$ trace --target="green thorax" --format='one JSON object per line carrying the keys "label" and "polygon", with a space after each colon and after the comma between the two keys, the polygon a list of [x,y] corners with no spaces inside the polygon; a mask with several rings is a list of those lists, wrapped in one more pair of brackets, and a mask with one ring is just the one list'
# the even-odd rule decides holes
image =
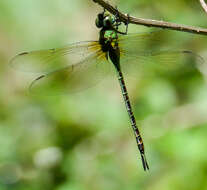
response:
{"label": "green thorax", "polygon": [[107,54],[106,54],[117,68],[120,68],[120,52],[118,44],[118,36],[116,31],[112,30],[106,30],[102,29],[101,32],[100,38],[102,38],[101,42],[100,40],[102,46],[102,50],[105,52],[107,52]]}
{"label": "green thorax", "polygon": [[113,30],[106,30],[104,33],[104,37],[105,43],[112,42],[110,43],[117,42],[118,38],[117,32]]}

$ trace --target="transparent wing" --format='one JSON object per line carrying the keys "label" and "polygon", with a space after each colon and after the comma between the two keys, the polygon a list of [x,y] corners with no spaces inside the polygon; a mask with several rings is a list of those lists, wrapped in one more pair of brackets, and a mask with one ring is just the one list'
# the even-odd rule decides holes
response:
{"label": "transparent wing", "polygon": [[79,91],[90,87],[95,85],[96,84],[110,73],[111,68],[111,64],[107,61],[104,53],[100,50],[90,55],[82,61],[73,65],[70,65],[60,69],[55,70],[46,74],[41,75],[32,82],[29,89],[32,93],[39,94],[45,94],[49,95],[50,94],[55,95],[57,94],[78,92]]}
{"label": "transparent wing", "polygon": [[119,44],[119,45],[123,50],[123,48],[127,50],[129,47],[132,51],[135,46],[141,52],[146,50],[146,49],[150,47],[151,49],[156,48],[161,46],[164,40],[165,41],[167,37],[168,39],[168,32],[167,32],[164,30],[154,30],[156,31],[149,32],[131,33],[130,33],[126,35],[119,35],[119,40],[118,38]]}
{"label": "transparent wing", "polygon": [[[179,69],[187,69],[185,70],[199,69],[204,63],[204,59],[200,56],[192,51],[166,50],[160,50],[156,45],[160,39],[164,31],[155,31],[157,32],[148,33],[132,34],[128,36],[122,36],[119,38],[119,42],[121,57],[121,63],[123,70],[130,70],[137,71],[143,74],[150,74],[153,72],[173,72]],[[151,43],[150,50],[146,49]]]}
{"label": "transparent wing", "polygon": [[57,69],[80,62],[83,59],[101,48],[98,42],[99,41],[90,41],[88,42],[81,42],[70,44],[64,47],[60,48],[54,48],[46,50],[41,50],[21,53],[16,56],[10,61],[10,65],[16,69],[18,70],[35,73],[45,73],[50,72]]}
{"label": "transparent wing", "polygon": [[102,52],[101,47],[97,41],[93,41],[89,42],[81,42],[69,45],[65,47],[61,48],[28,52],[21,53],[12,59],[10,63],[12,67],[22,71],[26,71],[36,73],[38,73],[38,77],[30,84],[30,91],[37,94],[46,94],[46,95],[80,91],[82,89],[90,87],[96,84],[110,72],[110,66],[106,60],[106,56],[104,52]]}

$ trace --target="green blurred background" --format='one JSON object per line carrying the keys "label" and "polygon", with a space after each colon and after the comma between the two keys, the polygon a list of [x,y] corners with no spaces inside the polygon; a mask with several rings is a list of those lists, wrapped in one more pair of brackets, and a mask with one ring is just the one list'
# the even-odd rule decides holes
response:
{"label": "green blurred background", "polygon": [[[76,94],[68,94],[60,96],[34,96],[27,93],[29,73],[19,73],[8,66],[8,61],[16,54],[25,51],[57,47],[73,42],[98,39],[98,31],[94,24],[95,16],[103,9],[90,0],[43,0],[20,0],[16,1],[6,0],[0,0],[0,7],[0,160],[0,190],[12,189],[17,190],[87,190],[103,190],[108,189],[119,190],[126,189],[131,190],[146,189],[155,190],[180,189],[184,190],[207,189],[207,101],[207,88],[204,77],[197,72],[179,72],[172,76],[135,77],[127,80],[129,92],[134,110],[145,144],[146,154],[150,167],[150,172],[144,172],[142,167],[140,158],[121,95],[118,82],[115,77],[110,77],[94,87]],[[119,0],[111,1],[113,5],[117,5],[121,11],[128,13],[134,16],[168,21],[197,26],[207,27],[207,16],[203,11],[197,0],[159,0],[155,1],[151,0]],[[177,47],[194,51],[205,57],[207,40],[205,36],[194,35],[180,32],[172,32],[160,41],[158,45],[166,44],[168,48]],[[134,25],[129,25],[129,32],[146,31],[150,28]],[[148,43],[146,49],[150,49],[150,43]]]}

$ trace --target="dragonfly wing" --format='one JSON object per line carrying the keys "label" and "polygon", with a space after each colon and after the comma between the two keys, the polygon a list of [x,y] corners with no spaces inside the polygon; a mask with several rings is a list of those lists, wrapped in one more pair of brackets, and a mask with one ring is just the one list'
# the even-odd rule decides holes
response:
{"label": "dragonfly wing", "polygon": [[119,46],[122,48],[126,49],[131,48],[131,49],[136,48],[140,51],[144,50],[143,51],[150,46],[152,49],[155,45],[156,47],[159,43],[159,48],[160,46],[160,42],[161,44],[163,40],[164,41],[165,38],[167,33],[163,30],[154,30],[156,31],[148,32],[132,33],[125,35],[119,35],[118,42],[119,40]]}
{"label": "dragonfly wing", "polygon": [[87,42],[80,42],[76,43],[60,48],[45,50],[26,52],[20,54],[13,58],[10,62],[11,66],[19,70],[28,72],[37,73],[37,78],[31,83],[30,87],[30,91],[36,94],[56,94],[68,92],[76,92],[94,85],[97,83],[109,73],[110,66],[107,62],[105,53],[101,49],[101,47],[98,41],[91,41]]}
{"label": "dragonfly wing", "polygon": [[152,72],[168,72],[175,71],[178,69],[187,69],[185,70],[199,69],[204,63],[204,59],[200,56],[192,51],[172,50],[157,50],[152,45],[152,51],[147,50],[145,43],[149,42],[152,44],[158,40],[159,40],[160,36],[164,31],[156,31],[158,32],[139,34],[133,34],[128,36],[122,36],[119,40],[120,51],[121,57],[121,64],[124,69],[128,70],[133,69],[131,70],[136,70],[143,74],[146,73],[150,74],[152,70]]}
{"label": "dragonfly wing", "polygon": [[23,71],[35,73],[47,73],[73,64],[79,62],[89,55],[96,51],[98,49],[100,49],[100,45],[99,45],[98,41],[90,41],[86,42],[81,42],[70,44],[64,47],[60,48],[55,48],[51,49],[26,52],[21,53],[16,56],[10,61],[10,65],[14,68],[18,70]]}
{"label": "dragonfly wing", "polygon": [[46,74],[41,75],[32,82],[30,86],[30,92],[34,93],[35,94],[48,94],[46,95],[53,94],[53,95],[60,94],[77,92],[95,85],[96,84],[108,74],[109,74],[110,70],[110,64],[108,64],[104,53],[100,50],[98,51],[93,53],[83,60],[78,63],[70,65],[60,69],[55,70]]}

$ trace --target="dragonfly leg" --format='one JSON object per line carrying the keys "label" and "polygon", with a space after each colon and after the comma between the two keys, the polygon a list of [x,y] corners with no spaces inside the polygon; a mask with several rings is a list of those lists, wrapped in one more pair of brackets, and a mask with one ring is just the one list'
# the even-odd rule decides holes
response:
{"label": "dragonfly leg", "polygon": [[116,7],[116,11],[117,9],[115,16],[116,20],[115,21],[114,27],[115,25],[114,30],[118,33],[123,35],[127,35],[128,31],[129,19],[130,18],[128,13],[127,16],[127,20],[124,24],[126,25],[126,31],[124,32],[119,31],[118,28],[122,23],[122,21],[120,19],[119,12],[117,6]]}
{"label": "dragonfly leg", "polygon": [[144,146],[139,130],[137,126],[135,117],[133,113],[131,105],[128,94],[124,80],[123,75],[120,69],[116,68],[118,73],[118,78],[121,88],[121,89],[125,104],[128,114],[131,124],[133,130],[135,135],[138,148],[141,156],[142,162],[143,167],[145,171],[150,169],[149,168],[146,158],[145,153]]}
{"label": "dragonfly leg", "polygon": [[125,23],[126,27],[125,35],[129,34],[128,33],[128,29],[129,21],[130,17],[128,13],[127,16],[127,22]]}

